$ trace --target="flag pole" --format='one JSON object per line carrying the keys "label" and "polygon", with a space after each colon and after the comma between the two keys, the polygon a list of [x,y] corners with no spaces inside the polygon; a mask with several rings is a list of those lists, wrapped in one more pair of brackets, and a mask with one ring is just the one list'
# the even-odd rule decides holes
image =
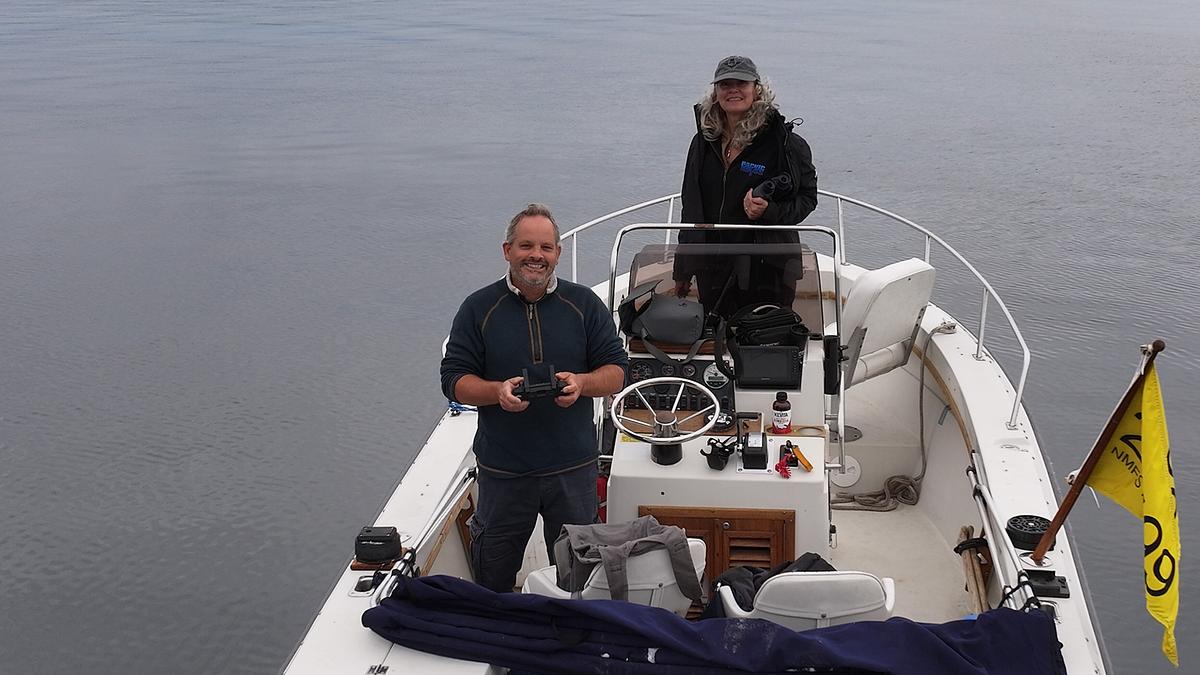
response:
{"label": "flag pole", "polygon": [[1040,566],[1046,554],[1086,484],[1088,478],[1102,455],[1109,439],[1122,419],[1140,384],[1145,375],[1146,370],[1153,362],[1157,354],[1165,349],[1165,341],[1157,339],[1150,344],[1141,346],[1143,356],[1138,373],[1119,402],[1076,475],[1069,489],[1046,531],[1031,555],[1032,561]]}

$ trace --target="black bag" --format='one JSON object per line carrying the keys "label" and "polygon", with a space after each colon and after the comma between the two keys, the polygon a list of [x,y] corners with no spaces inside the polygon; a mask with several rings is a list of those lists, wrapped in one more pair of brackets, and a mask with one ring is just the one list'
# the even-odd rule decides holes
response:
{"label": "black bag", "polygon": [[355,541],[355,560],[364,563],[384,563],[399,558],[402,550],[400,535],[395,527],[377,527],[367,526],[362,528]]}
{"label": "black bag", "polygon": [[789,308],[767,305],[741,308],[729,321],[729,329],[735,339],[737,346],[793,345],[803,347],[808,337],[808,331],[798,314]]}
{"label": "black bag", "polygon": [[[652,294],[660,281],[652,280],[639,285],[631,291],[618,307],[618,314],[621,330],[631,337],[640,337],[649,352],[664,363],[687,363],[693,359],[703,341],[705,318],[703,306],[694,300]],[[653,345],[650,341],[691,345],[689,352],[684,359],[674,359]],[[650,296],[640,308],[635,307],[636,302],[646,295]]]}
{"label": "black bag", "polygon": [[[717,367],[728,377],[742,387],[755,388],[793,388],[799,386],[803,356],[810,334],[799,316],[790,308],[771,305],[745,307],[735,313],[727,324],[723,318],[717,328],[715,350]],[[730,370],[724,356],[726,348],[734,360],[734,369]]]}
{"label": "black bag", "polygon": [[743,611],[750,611],[753,607],[753,600],[755,595],[767,579],[784,572],[810,572],[837,571],[834,567],[817,553],[807,552],[794,561],[785,561],[768,570],[752,566],[740,566],[730,568],[717,577],[713,584],[713,592],[709,594],[712,599],[701,614],[701,619],[716,618],[727,617],[721,597],[715,590],[718,585],[729,586],[736,602]]}

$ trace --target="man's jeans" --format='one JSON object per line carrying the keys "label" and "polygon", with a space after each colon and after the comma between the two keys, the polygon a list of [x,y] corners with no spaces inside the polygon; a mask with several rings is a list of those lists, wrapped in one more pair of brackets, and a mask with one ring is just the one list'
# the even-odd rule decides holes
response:
{"label": "man's jeans", "polygon": [[545,543],[552,565],[554,561],[553,546],[564,524],[589,524],[597,522],[597,463],[591,462],[585,466],[562,473],[545,476],[508,477],[480,468],[477,475],[478,503],[469,525],[472,538],[471,562],[476,582],[485,587],[498,592],[512,592],[524,558],[525,548],[540,512],[544,522]]}

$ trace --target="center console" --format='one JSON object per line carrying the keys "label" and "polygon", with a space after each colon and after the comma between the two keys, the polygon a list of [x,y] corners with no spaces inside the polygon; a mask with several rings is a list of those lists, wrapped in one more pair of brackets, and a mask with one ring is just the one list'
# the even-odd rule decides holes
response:
{"label": "center console", "polygon": [[[797,554],[809,551],[827,554],[829,538],[829,496],[825,468],[828,434],[824,418],[823,345],[819,340],[809,342],[799,354],[798,386],[778,389],[786,392],[792,404],[792,433],[779,435],[768,433],[776,388],[741,388],[717,369],[712,357],[697,357],[687,364],[673,366],[636,354],[631,360],[629,379],[631,383],[662,376],[683,377],[709,387],[715,392],[723,410],[738,416],[738,427],[751,432],[754,447],[750,455],[740,451],[729,455],[727,463],[709,461],[714,445],[730,443],[732,434],[714,431],[683,443],[681,460],[668,466],[654,462],[650,444],[625,436],[615,443],[608,487],[608,518],[611,523],[634,519],[642,512],[675,512],[709,509],[718,511],[794,511],[794,523],[790,518],[786,527]],[[810,471],[794,462],[785,479],[775,467],[789,442],[812,467]],[[647,399],[656,410],[670,410],[679,386],[665,385],[662,392],[654,391]],[[692,411],[700,401],[681,400],[679,408]],[[627,408],[644,408],[640,401],[627,402]]]}

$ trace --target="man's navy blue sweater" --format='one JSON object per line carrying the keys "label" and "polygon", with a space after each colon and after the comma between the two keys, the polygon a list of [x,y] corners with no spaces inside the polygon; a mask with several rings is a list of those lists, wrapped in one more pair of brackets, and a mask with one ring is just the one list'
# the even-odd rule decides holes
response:
{"label": "man's navy blue sweater", "polygon": [[[611,314],[590,288],[558,278],[556,290],[531,303],[511,291],[504,278],[471,294],[462,304],[454,320],[441,367],[442,390],[448,399],[455,400],[455,386],[461,377],[470,373],[488,381],[501,381],[521,375],[525,368],[534,384],[548,381],[550,365],[558,372],[588,373],[608,363],[628,367],[628,357],[615,330]],[[505,412],[498,404],[479,407],[477,429],[473,448],[479,463],[484,467],[518,474],[549,473],[584,463],[598,454],[591,397],[581,397],[569,408],[560,408],[550,396],[531,401],[529,407],[518,413]]]}

